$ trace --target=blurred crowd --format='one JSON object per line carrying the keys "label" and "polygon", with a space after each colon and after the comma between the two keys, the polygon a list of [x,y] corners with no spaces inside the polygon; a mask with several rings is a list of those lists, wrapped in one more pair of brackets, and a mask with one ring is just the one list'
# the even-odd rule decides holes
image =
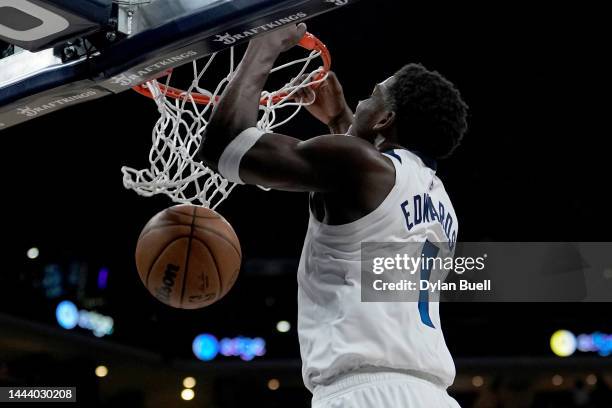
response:
{"label": "blurred crowd", "polygon": [[482,391],[475,397],[472,404],[463,406],[475,408],[612,408],[612,390],[602,376],[594,376],[594,384],[590,385],[581,380],[573,381],[570,387],[565,387],[555,390],[534,390],[533,381],[526,378],[499,378],[493,381],[490,385],[483,387]]}
{"label": "blurred crowd", "polygon": [[[581,379],[564,378],[562,385],[548,387],[536,386],[533,377],[507,374],[485,382],[476,392],[451,392],[463,408],[612,408],[612,390],[608,382],[610,378],[603,375],[591,374],[586,382]],[[92,375],[93,370],[92,363],[79,359],[61,360],[44,353],[35,353],[4,361],[0,360],[0,386],[63,386],[68,385],[77,386],[80,405],[91,407],[129,406],[133,408],[144,408],[150,405],[147,401],[147,391],[128,384],[118,389],[110,390],[101,390],[99,379]],[[213,393],[207,401],[192,401],[192,405],[204,408],[223,408],[242,407],[254,398],[265,402],[267,407],[309,407],[309,394],[305,392],[299,380],[299,373],[295,373],[296,378],[292,387],[286,387],[280,392],[257,395],[260,391],[253,387],[253,379],[241,373],[237,372],[231,381],[220,379],[214,382]],[[234,388],[240,388],[242,393],[236,393]]]}

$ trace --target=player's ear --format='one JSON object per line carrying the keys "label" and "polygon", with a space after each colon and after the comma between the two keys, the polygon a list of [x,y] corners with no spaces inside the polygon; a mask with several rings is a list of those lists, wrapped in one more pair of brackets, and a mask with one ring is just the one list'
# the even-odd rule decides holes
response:
{"label": "player's ear", "polygon": [[384,115],[380,118],[373,128],[374,131],[379,132],[383,131],[391,127],[394,123],[396,115],[394,111],[386,111]]}

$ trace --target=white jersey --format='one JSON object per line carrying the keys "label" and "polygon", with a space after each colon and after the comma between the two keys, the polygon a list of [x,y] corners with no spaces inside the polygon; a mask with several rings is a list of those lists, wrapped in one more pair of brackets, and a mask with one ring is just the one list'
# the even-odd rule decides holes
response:
{"label": "white jersey", "polygon": [[[385,153],[394,163],[396,174],[394,187],[378,208],[360,219],[344,225],[329,225],[321,223],[311,214],[298,271],[298,330],[303,367],[302,372],[305,385],[312,391],[318,386],[331,384],[339,377],[352,372],[382,370],[414,373],[437,383],[445,388],[452,384],[455,374],[455,367],[441,331],[438,302],[428,302],[428,316],[424,316],[416,302],[361,302],[361,242],[425,242],[446,243],[446,256],[452,256],[457,236],[458,224],[454,209],[441,181],[435,174],[435,169],[427,166],[419,156],[406,150],[397,149]],[[433,269],[431,275],[445,280],[445,271]],[[424,217],[423,203],[430,203],[425,209],[431,216]]]}

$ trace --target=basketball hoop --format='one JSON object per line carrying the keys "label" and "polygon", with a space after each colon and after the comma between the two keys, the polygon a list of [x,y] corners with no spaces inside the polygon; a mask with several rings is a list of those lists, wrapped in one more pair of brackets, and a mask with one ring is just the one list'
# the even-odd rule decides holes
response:
{"label": "basketball hoop", "polygon": [[[167,194],[175,203],[193,204],[215,209],[229,194],[236,185],[204,165],[196,156],[203,133],[208,123],[214,105],[235,72],[235,50],[233,46],[229,50],[230,59],[229,72],[218,84],[212,93],[199,85],[216,58],[218,53],[210,55],[202,68],[198,68],[198,61],[192,61],[194,79],[186,90],[171,85],[173,72],[169,69],[163,82],[158,78],[141,85],[134,87],[135,91],[154,100],[161,116],[154,127],[152,135],[152,146],[149,153],[149,168],[138,170],[126,166],[122,167],[124,186],[144,196]],[[263,91],[260,100],[260,108],[261,116],[257,125],[262,130],[269,131],[290,121],[303,107],[314,101],[296,101],[291,98],[299,89],[317,86],[326,79],[331,66],[331,57],[325,45],[311,33],[306,33],[298,45],[311,52],[306,57],[289,62],[274,68],[271,74],[302,63],[301,69],[292,79],[279,89],[273,92]],[[306,74],[312,61],[320,56],[324,65]],[[292,112],[286,115],[277,115],[277,109],[294,107]]]}

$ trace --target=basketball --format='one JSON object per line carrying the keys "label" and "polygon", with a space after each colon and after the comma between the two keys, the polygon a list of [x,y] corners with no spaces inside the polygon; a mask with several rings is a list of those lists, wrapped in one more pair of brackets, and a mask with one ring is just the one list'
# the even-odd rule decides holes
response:
{"label": "basketball", "polygon": [[239,241],[231,225],[220,215],[211,209],[189,205],[178,205],[166,209],[158,213],[145,225],[138,239],[135,256],[137,269],[142,282],[151,294],[160,301],[172,307],[186,309],[195,309],[207,306],[222,298],[232,287],[238,275],[241,263],[241,250]]}

